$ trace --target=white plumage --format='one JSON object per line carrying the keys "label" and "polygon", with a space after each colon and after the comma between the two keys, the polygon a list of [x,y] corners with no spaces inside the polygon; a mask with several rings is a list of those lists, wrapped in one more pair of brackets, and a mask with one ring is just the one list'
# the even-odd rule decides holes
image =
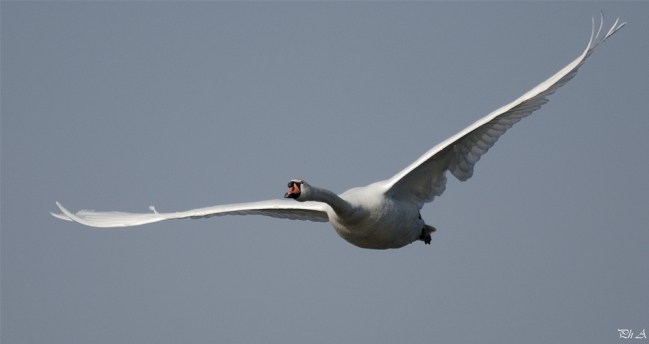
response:
{"label": "white plumage", "polygon": [[626,24],[616,21],[609,31],[598,41],[603,22],[603,18],[597,33],[593,31],[587,47],[580,56],[560,71],[513,102],[494,111],[431,149],[410,165],[388,180],[375,183],[365,187],[353,188],[339,195],[325,189],[314,187],[301,180],[294,180],[289,183],[290,190],[284,197],[297,200],[275,200],[217,206],[174,213],[158,213],[151,207],[153,213],[139,214],[116,212],[97,212],[83,210],[73,214],[57,203],[63,214],[51,214],[58,218],[95,227],[123,227],[141,225],[170,219],[193,218],[205,218],[228,215],[260,215],[297,220],[307,220],[321,222],[329,221],[340,236],[356,246],[376,249],[399,248],[418,240],[430,243],[430,234],[436,230],[426,224],[418,213],[424,204],[430,202],[445,191],[447,170],[462,182],[472,177],[474,165],[510,127],[548,102],[546,98],[575,76],[579,68],[596,47]]}

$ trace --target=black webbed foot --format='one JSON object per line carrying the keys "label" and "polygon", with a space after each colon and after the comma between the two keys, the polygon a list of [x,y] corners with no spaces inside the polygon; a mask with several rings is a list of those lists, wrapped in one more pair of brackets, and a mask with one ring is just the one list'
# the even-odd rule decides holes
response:
{"label": "black webbed foot", "polygon": [[419,240],[424,241],[424,243],[429,245],[430,244],[432,240],[431,236],[426,229],[427,228],[422,228],[422,232],[419,238]]}

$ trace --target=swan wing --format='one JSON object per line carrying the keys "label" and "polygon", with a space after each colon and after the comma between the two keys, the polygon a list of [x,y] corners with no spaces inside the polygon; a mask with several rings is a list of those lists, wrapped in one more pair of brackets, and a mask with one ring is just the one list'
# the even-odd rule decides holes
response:
{"label": "swan wing", "polygon": [[517,122],[539,108],[549,101],[545,98],[552,94],[576,75],[578,69],[592,52],[600,44],[626,24],[622,23],[618,25],[619,18],[611,28],[602,38],[598,40],[603,21],[602,15],[600,26],[596,35],[594,20],[591,38],[584,52],[576,59],[557,73],[511,103],[500,108],[474,123],[455,135],[437,145],[427,152],[413,163],[387,181],[386,188],[387,194],[397,199],[416,204],[419,208],[444,192],[446,183],[446,170],[461,181],[466,181],[472,176],[475,163],[491,148],[498,139],[502,135]]}
{"label": "swan wing", "polygon": [[295,220],[308,220],[318,222],[327,222],[328,218],[326,210],[327,205],[319,202],[300,203],[287,200],[270,200],[268,201],[223,205],[197,209],[182,212],[170,213],[159,213],[151,206],[153,212],[140,214],[119,212],[99,212],[83,210],[73,214],[63,207],[60,203],[56,202],[63,214],[50,213],[60,219],[77,222],[91,227],[124,227],[141,225],[165,220],[189,218],[194,219],[228,215],[260,215]]}

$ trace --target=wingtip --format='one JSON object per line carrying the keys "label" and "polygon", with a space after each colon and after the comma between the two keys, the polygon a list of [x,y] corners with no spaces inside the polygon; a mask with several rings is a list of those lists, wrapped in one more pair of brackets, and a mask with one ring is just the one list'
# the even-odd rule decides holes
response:
{"label": "wingtip", "polygon": [[74,215],[66,209],[57,201],[56,204],[63,214],[51,214],[58,218],[65,219],[62,217],[66,217],[68,221],[77,221],[78,223],[78,220],[75,220]]}
{"label": "wingtip", "polygon": [[611,29],[609,34],[607,35],[609,36],[613,34],[614,33],[619,30],[627,24],[627,22],[623,22],[618,25],[617,23],[619,22],[619,18],[617,18],[615,23]]}
{"label": "wingtip", "polygon": [[595,39],[596,41],[601,32],[602,28],[604,24],[604,15],[603,11],[600,10],[600,24],[596,36],[595,34]]}
{"label": "wingtip", "polygon": [[65,214],[66,211],[65,210],[61,204],[57,201],[55,202],[57,206],[63,213],[64,214],[58,214],[51,212],[49,213],[53,216],[60,219],[68,221],[73,221],[70,217]]}
{"label": "wingtip", "polygon": [[70,221],[74,221],[65,215],[63,214],[58,214],[51,212],[50,213],[51,215],[62,220]]}
{"label": "wingtip", "polygon": [[619,24],[619,16],[614,23],[608,31],[603,37],[599,38],[603,26],[604,16],[603,11],[600,11],[600,25],[596,35],[594,32],[594,16],[593,19],[593,28],[591,36],[591,40],[589,44],[589,51],[595,48],[598,46],[619,30],[626,25],[626,21]]}

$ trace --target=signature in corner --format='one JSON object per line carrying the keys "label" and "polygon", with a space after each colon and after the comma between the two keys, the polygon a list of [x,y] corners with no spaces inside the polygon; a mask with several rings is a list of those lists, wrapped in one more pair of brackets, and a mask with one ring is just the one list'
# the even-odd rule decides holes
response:
{"label": "signature in corner", "polygon": [[638,335],[634,337],[634,333],[633,333],[632,329],[618,329],[619,334],[619,338],[626,339],[647,339],[647,337],[645,333],[645,329],[642,330]]}

